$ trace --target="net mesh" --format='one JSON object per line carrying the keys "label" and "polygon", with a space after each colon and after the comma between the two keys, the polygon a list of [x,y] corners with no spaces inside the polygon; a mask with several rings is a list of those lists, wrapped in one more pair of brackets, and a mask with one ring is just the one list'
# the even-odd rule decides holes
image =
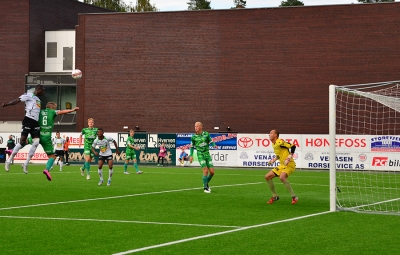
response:
{"label": "net mesh", "polygon": [[[400,100],[400,86],[398,81],[381,83],[352,85],[336,87],[336,136],[345,135],[363,135],[369,139],[369,152],[363,154],[368,160],[363,169],[336,169],[336,180],[337,190],[336,195],[338,209],[363,212],[400,214]],[[372,146],[374,139],[379,140],[379,144],[376,148]],[[345,149],[337,148],[335,153],[346,153]]]}

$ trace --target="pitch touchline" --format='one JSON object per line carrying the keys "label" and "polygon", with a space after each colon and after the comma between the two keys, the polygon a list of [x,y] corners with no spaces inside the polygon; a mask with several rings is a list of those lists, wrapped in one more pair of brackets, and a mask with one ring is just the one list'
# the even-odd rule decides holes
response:
{"label": "pitch touchline", "polygon": [[198,224],[180,223],[158,222],[137,221],[123,220],[117,220],[95,219],[91,219],[69,218],[63,218],[47,217],[43,217],[21,216],[0,216],[0,218],[8,218],[25,219],[29,219],[50,220],[56,220],[77,221],[85,221],[102,222],[123,223],[129,223],[144,224],[165,225],[189,226],[204,227],[226,228],[241,228],[240,226],[236,226],[214,225]]}
{"label": "pitch touchline", "polygon": [[[4,208],[0,208],[0,211],[5,210],[6,210],[35,207],[53,205],[84,202],[91,201],[106,200],[110,199],[123,198],[139,196],[150,195],[168,193],[187,191],[197,190],[199,189],[203,190],[203,186],[198,188],[190,188],[175,190],[160,191],[144,193],[125,195],[99,198],[95,198],[76,200],[57,202],[38,204],[27,205],[21,206],[8,207]],[[233,184],[227,185],[213,186],[213,188],[226,187],[243,186],[248,185],[252,185],[261,184],[265,182],[257,182],[255,183]]]}
{"label": "pitch touchline", "polygon": [[144,247],[127,251],[113,254],[114,255],[121,255],[130,254],[142,251],[158,248],[186,242],[202,239],[231,233],[250,229],[266,226],[281,223],[293,221],[297,220],[325,214],[330,213],[330,211],[326,211],[326,212],[317,213],[298,217],[272,222],[256,225],[239,228],[210,234],[195,237],[164,243],[151,246]]}

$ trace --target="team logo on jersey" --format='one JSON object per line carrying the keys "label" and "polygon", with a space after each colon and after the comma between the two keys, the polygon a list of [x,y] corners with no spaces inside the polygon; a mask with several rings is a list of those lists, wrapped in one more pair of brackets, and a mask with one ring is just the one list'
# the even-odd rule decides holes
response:
{"label": "team logo on jersey", "polygon": [[36,100],[36,105],[40,110],[41,106],[41,101],[40,100]]}

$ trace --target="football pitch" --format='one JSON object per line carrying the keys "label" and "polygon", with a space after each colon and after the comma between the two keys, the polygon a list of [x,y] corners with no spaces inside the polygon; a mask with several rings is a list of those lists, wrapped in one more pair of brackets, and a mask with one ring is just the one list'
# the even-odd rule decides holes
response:
{"label": "football pitch", "polygon": [[124,175],[122,166],[115,166],[111,186],[106,185],[108,167],[103,168],[105,183],[98,187],[97,166],[91,166],[91,181],[81,176],[78,165],[64,166],[62,173],[57,165],[52,172],[53,181],[48,181],[42,173],[44,165],[29,165],[29,174],[24,174],[19,164],[11,166],[10,172],[6,172],[2,163],[1,181],[0,220],[2,239],[0,246],[0,254],[180,254],[184,255],[203,254],[399,254],[398,238],[400,229],[400,217],[395,215],[365,214],[349,212],[329,212],[329,171],[297,170],[289,179],[299,199],[298,204],[292,205],[290,195],[278,178],[274,179],[280,200],[270,205],[265,203],[272,195],[264,179],[267,169],[216,168],[214,177],[210,183],[212,194],[203,193],[200,167],[159,167],[141,166],[142,175],[135,174],[130,164],[131,175]]}

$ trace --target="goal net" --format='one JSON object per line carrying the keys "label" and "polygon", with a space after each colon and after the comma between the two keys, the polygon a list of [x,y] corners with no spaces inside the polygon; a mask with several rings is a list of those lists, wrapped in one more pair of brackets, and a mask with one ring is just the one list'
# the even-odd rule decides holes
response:
{"label": "goal net", "polygon": [[[393,81],[380,83],[339,86],[331,85],[329,96],[330,169],[330,210],[346,210],[359,212],[386,213],[400,215],[400,81]],[[352,162],[347,169],[340,169],[339,161],[344,158]],[[346,146],[346,140],[359,141],[356,145]]]}

